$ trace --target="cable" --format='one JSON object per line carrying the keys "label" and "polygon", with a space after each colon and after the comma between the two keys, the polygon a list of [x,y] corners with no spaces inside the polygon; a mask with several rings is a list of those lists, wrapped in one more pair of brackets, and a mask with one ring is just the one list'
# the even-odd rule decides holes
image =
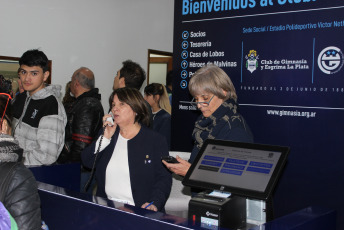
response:
{"label": "cable", "polygon": [[90,177],[89,178],[83,189],[85,193],[88,189],[92,180],[93,176],[94,176],[95,168],[96,163],[98,154],[100,150],[102,141],[104,136],[104,131],[105,133],[106,125],[103,129],[103,134],[101,135],[98,148],[95,154],[95,158],[93,164]]}

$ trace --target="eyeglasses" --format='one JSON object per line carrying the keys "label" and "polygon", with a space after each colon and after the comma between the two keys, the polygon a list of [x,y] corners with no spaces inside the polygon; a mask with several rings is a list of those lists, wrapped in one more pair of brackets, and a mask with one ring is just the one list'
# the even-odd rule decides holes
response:
{"label": "eyeglasses", "polygon": [[0,126],[2,126],[3,118],[5,117],[6,119],[5,115],[8,104],[10,99],[12,100],[12,98],[9,94],[5,93],[0,93],[0,96],[2,96],[2,95],[7,97],[7,100],[5,108],[1,118],[1,121]]}
{"label": "eyeglasses", "polygon": [[208,107],[210,103],[214,97],[216,95],[213,95],[210,99],[209,101],[197,102],[196,102],[194,97],[190,103],[196,105],[196,106],[199,105],[204,107]]}

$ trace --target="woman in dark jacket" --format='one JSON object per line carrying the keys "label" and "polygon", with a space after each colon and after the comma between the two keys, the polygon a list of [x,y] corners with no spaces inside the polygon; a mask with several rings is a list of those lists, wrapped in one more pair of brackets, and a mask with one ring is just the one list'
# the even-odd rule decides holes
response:
{"label": "woman in dark jacket", "polygon": [[[104,116],[103,120],[104,132],[98,139],[84,150],[81,155],[82,161],[85,166],[91,168],[96,158],[96,179],[98,184],[97,192],[97,196],[106,197],[112,200],[133,205],[155,211],[163,211],[165,203],[170,193],[172,181],[171,175],[161,163],[161,156],[168,156],[168,150],[167,143],[164,137],[147,127],[150,119],[148,109],[141,94],[137,89],[131,88],[119,88],[114,91],[110,97],[110,106],[112,115],[108,114]],[[106,119],[113,117],[113,123]],[[99,148],[99,153],[97,158],[95,154]]]}
{"label": "woman in dark jacket", "polygon": [[23,165],[22,160],[23,149],[20,148],[17,141],[11,136],[11,119],[12,121],[11,110],[10,95],[2,93],[0,93],[0,112],[1,118],[0,123],[1,127],[0,142],[0,199],[13,218],[14,218],[20,230],[28,230],[41,229],[41,220],[40,199],[38,194],[36,181],[30,170]]}
{"label": "woman in dark jacket", "polygon": [[191,165],[206,139],[218,139],[242,142],[253,142],[253,136],[249,127],[242,115],[239,112],[239,107],[237,103],[237,95],[233,83],[227,74],[220,68],[213,64],[209,64],[196,71],[190,80],[189,85],[189,91],[194,98],[192,102],[202,113],[196,121],[192,136],[194,141],[194,146],[192,150],[189,162],[177,157],[179,164],[170,164],[164,161],[163,162],[171,171],[179,175],[185,176]]}
{"label": "woman in dark jacket", "polygon": [[166,137],[168,144],[170,150],[171,130],[171,107],[168,95],[165,86],[161,84],[157,83],[151,83],[145,87],[144,92],[145,95],[144,98],[150,105],[152,110],[153,116],[153,130],[154,130]]}

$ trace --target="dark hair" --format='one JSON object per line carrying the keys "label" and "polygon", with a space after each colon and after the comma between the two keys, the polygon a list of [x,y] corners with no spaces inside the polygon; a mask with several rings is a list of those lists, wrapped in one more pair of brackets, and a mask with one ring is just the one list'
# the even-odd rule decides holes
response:
{"label": "dark hair", "polygon": [[5,78],[1,73],[0,75],[0,93],[3,93],[12,94],[12,84],[11,80],[7,79],[5,79]]}
{"label": "dark hair", "polygon": [[70,87],[71,81],[70,81],[68,82],[67,83],[65,89],[65,94],[63,98],[62,103],[64,106],[68,105],[70,103],[74,102],[76,100],[74,96],[73,98],[70,94],[71,92]]}
{"label": "dark hair", "polygon": [[146,103],[142,95],[138,90],[134,88],[125,87],[123,88],[119,88],[115,90],[114,90],[109,99],[109,104],[111,109],[114,97],[116,95],[120,101],[129,105],[133,111],[137,114],[135,117],[135,122],[137,122],[146,126],[149,127],[150,123],[150,114]]}
{"label": "dark hair", "polygon": [[172,70],[168,72],[166,76],[166,86],[168,86],[172,85],[173,79],[173,71]]}
{"label": "dark hair", "polygon": [[130,60],[127,60],[122,63],[124,65],[123,66],[120,70],[120,78],[124,78],[125,80],[125,86],[130,88],[134,88],[140,90],[141,87],[146,78],[146,76],[145,72],[140,65]]}
{"label": "dark hair", "polygon": [[144,90],[144,93],[149,96],[150,95],[154,95],[152,96],[159,95],[160,97],[159,101],[158,103],[160,108],[164,109],[165,110],[170,114],[171,114],[171,107],[169,99],[165,86],[159,83],[152,83],[148,85],[147,85]]}
{"label": "dark hair", "polygon": [[40,66],[43,70],[43,74],[44,73],[49,70],[48,61],[48,59],[46,55],[41,51],[37,49],[33,49],[25,52],[21,57],[19,61],[19,65],[26,65],[30,67],[36,66]]}

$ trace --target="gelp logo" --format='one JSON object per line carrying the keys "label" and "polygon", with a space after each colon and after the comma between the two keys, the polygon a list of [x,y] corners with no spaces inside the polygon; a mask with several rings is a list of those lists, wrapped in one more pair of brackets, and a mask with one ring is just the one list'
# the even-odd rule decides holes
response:
{"label": "gelp logo", "polygon": [[258,67],[258,61],[257,61],[259,58],[256,51],[254,50],[250,50],[248,56],[247,54],[245,58],[247,59],[246,64],[246,69],[250,71],[252,74]]}
{"label": "gelp logo", "polygon": [[338,48],[333,46],[329,46],[321,51],[318,57],[318,65],[321,71],[325,73],[326,74],[334,74],[340,71],[343,66],[344,62],[343,54],[341,50]]}

